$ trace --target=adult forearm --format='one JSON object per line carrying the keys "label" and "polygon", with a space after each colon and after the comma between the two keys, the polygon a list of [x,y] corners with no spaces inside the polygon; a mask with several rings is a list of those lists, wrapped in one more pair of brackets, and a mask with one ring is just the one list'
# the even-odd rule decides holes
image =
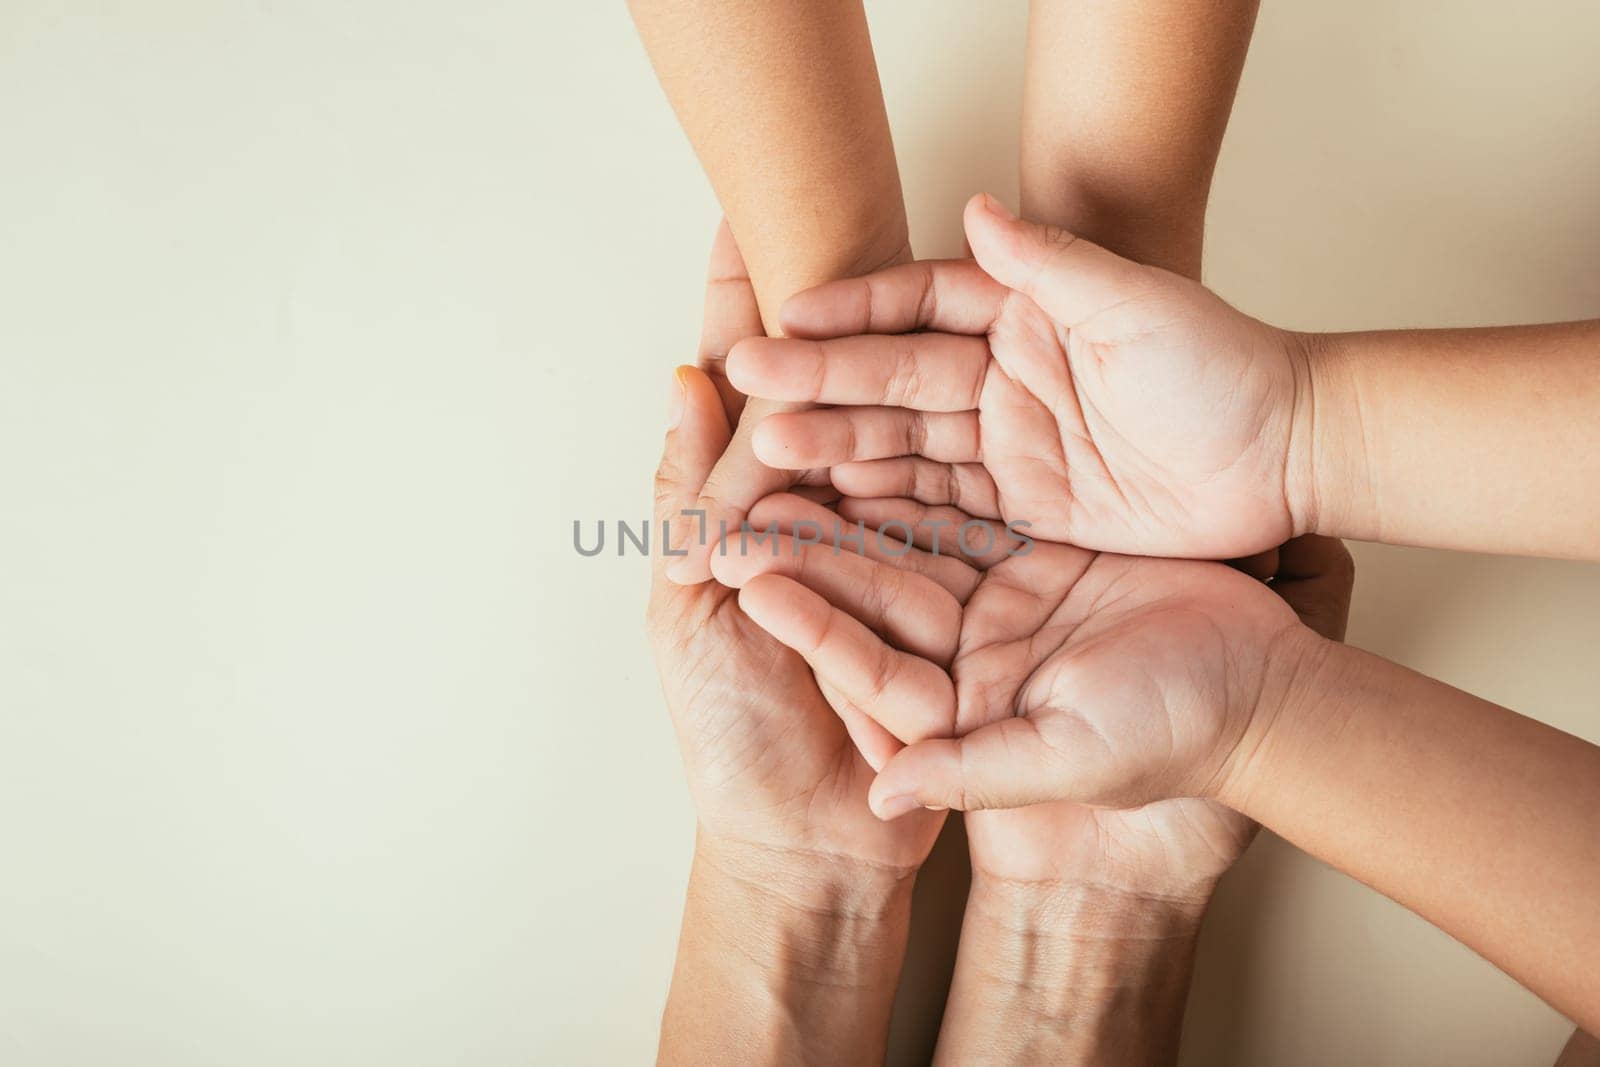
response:
{"label": "adult forearm", "polygon": [[1302,445],[1294,461],[1305,522],[1319,532],[1360,539],[1476,551],[1600,559],[1600,395],[1600,322],[1461,330],[1394,331],[1306,336],[1312,402],[1297,414]]}
{"label": "adult forearm", "polygon": [[1600,1027],[1600,972],[1582,946],[1600,945],[1600,910],[1593,905],[1600,878],[1600,747],[1358,650],[1319,640],[1273,710],[1257,716],[1219,798],[1306,850],[1406,905],[1478,951],[1585,1027]]}
{"label": "adult forearm", "polygon": [[861,0],[630,0],[633,17],[662,84],[713,185],[749,267],[769,333],[776,333],[778,307],[793,292],[825,281],[865,273],[907,255],[907,232],[899,176]]}
{"label": "adult forearm", "polygon": [[881,1063],[885,1052],[890,1011],[905,948],[913,878],[906,874],[718,841],[702,833],[697,842],[677,960],[662,1024],[659,1058],[662,1063]]}
{"label": "adult forearm", "polygon": [[940,1035],[936,1061],[946,1063],[1162,1064],[1175,1062],[1205,896],[1184,900],[1156,899],[1095,886],[1057,886],[1046,889],[977,876],[968,901],[953,984]]}
{"label": "adult forearm", "polygon": [[1198,278],[1206,202],[1214,168],[1254,24],[1257,0],[1034,0],[1030,7],[1020,175],[1023,217],[1069,229],[1127,257]]}

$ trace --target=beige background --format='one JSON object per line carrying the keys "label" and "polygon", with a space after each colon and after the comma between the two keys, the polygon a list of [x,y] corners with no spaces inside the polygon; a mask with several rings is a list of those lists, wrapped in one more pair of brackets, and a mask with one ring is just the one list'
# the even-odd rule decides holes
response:
{"label": "beige background", "polygon": [[[166,1065],[630,1063],[650,1057],[675,936],[693,819],[641,636],[644,562],[575,556],[571,521],[643,517],[672,365],[693,355],[701,268],[717,211],[618,4],[9,0],[0,13],[0,1063]],[[1207,276],[1224,295],[1256,314],[1300,328],[1490,323],[1592,316],[1600,309],[1600,9],[1588,2],[1267,2],[1219,173]],[[1226,882],[1208,928],[1188,1033],[1189,1063],[1548,1064],[1567,1031],[1556,1015],[1463,948],[1359,885],[1265,839]],[[1363,547],[1352,641],[1600,740],[1600,568]],[[883,0],[871,8],[919,250],[952,253],[959,204],[980,187],[1013,197],[1023,5]]]}

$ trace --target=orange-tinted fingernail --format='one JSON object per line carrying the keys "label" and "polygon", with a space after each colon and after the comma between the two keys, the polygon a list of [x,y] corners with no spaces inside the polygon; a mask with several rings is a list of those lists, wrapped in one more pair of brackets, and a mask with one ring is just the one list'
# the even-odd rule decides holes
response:
{"label": "orange-tinted fingernail", "polygon": [[686,394],[688,383],[686,375],[687,367],[679,366],[674,372],[674,382],[669,401],[668,417],[669,429],[676,429],[681,421],[686,405]]}

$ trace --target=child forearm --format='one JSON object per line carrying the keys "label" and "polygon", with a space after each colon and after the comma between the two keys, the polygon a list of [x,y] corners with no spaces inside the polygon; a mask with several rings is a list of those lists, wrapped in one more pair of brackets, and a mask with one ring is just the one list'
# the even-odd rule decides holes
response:
{"label": "child forearm", "polygon": [[1600,945],[1600,909],[1594,905],[1600,881],[1600,747],[1358,650],[1323,641],[1306,659],[1274,713],[1257,715],[1218,797],[1307,851],[1404,904],[1472,947],[1585,1027],[1600,1027],[1600,975],[1591,946]]}
{"label": "child forearm", "polygon": [[1316,531],[1365,540],[1489,552],[1600,559],[1600,321],[1519,327],[1308,335],[1313,404],[1298,419],[1310,444],[1297,463]]}
{"label": "child forearm", "polygon": [[1030,5],[1020,173],[1023,217],[1068,229],[1135,260],[1198,278],[1205,209],[1214,167],[1253,28],[1258,0],[1118,0],[1112,3],[1077,0],[1036,0]]}
{"label": "child forearm", "polygon": [[828,280],[866,272],[902,257],[908,241],[899,176],[861,0],[776,0],[757,4],[734,0],[630,0],[634,19],[660,80],[713,185],[749,267],[769,333],[777,333],[777,311],[783,299],[802,288]]}

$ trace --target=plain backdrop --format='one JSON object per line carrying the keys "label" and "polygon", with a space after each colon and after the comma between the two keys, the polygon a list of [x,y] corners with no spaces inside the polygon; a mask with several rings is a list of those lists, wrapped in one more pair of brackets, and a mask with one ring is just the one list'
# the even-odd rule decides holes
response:
{"label": "plain backdrop", "polygon": [[[692,359],[715,204],[618,3],[133,0],[103,3],[8,0],[0,14],[0,1056],[5,1065],[398,1065],[646,1062],[654,1051],[694,824],[642,633],[645,561],[576,555],[571,522],[644,518],[674,363]],[[1266,319],[1304,329],[1491,324],[1600,314],[1600,9],[1587,0],[1266,2],[1215,186],[1206,277],[1229,300]],[[1547,1064],[1568,1024],[1470,952],[1378,895],[1265,837],[1225,882],[1206,931],[1185,1046],[1188,1064]],[[1361,546],[1351,641],[1591,739],[1600,739],[1600,567]],[[1014,196],[1024,3],[882,0],[870,8],[919,253],[955,254],[959,205],[977,189]]]}

